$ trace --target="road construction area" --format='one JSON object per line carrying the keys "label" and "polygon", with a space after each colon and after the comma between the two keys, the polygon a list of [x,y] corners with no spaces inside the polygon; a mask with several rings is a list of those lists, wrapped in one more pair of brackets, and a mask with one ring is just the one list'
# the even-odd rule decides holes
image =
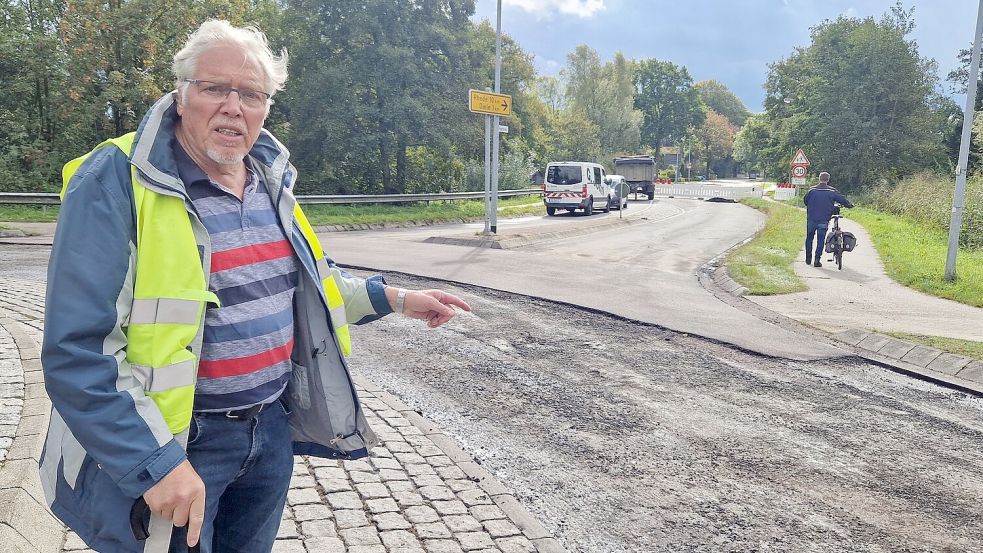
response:
{"label": "road construction area", "polygon": [[[355,369],[437,423],[483,466],[494,473],[572,551],[601,553],[667,551],[972,551],[983,542],[983,400],[894,373],[856,357],[801,362],[765,357],[687,335],[537,299],[479,289],[451,287],[475,308],[435,332],[393,316],[356,329]],[[411,287],[431,286],[428,281],[402,277],[392,281]]]}
{"label": "road construction area", "polygon": [[[476,235],[470,226],[324,233],[321,240],[339,263],[379,269],[391,284],[413,288],[440,288],[462,296],[474,309],[435,331],[398,315],[352,329],[355,351],[350,361],[356,376],[377,386],[423,416],[514,495],[565,551],[591,553],[762,551],[878,552],[983,551],[983,399],[913,377],[854,355],[850,349],[723,302],[701,286],[697,274],[710,260],[760,228],[760,214],[743,206],[680,200],[631,205],[623,223],[616,213],[588,220],[589,232],[579,227],[586,218],[564,217],[503,223],[502,236],[517,245],[503,249],[464,245]],[[0,245],[0,280],[38,283],[33,297],[17,292],[11,306],[40,301],[49,249],[42,245]],[[309,552],[323,539],[288,521],[277,553],[301,540]],[[492,534],[499,552],[529,551],[520,536]],[[410,532],[427,548],[427,525],[401,504]],[[344,517],[325,509],[343,539],[351,539]],[[370,520],[363,528],[377,528],[388,548],[389,521]],[[463,550],[478,542],[467,532],[453,537]],[[863,329],[860,316],[844,326]]]}

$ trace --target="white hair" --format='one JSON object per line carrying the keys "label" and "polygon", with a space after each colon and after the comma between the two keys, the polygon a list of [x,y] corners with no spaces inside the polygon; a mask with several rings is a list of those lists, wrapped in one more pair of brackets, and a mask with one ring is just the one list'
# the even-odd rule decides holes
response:
{"label": "white hair", "polygon": [[172,67],[178,88],[184,91],[188,85],[184,80],[194,78],[198,61],[204,53],[217,46],[230,45],[240,48],[252,60],[258,64],[263,72],[266,80],[266,92],[273,94],[283,89],[287,78],[287,64],[288,58],[286,49],[281,50],[280,55],[275,55],[270,48],[265,34],[254,26],[236,27],[224,20],[207,20],[190,35],[182,49],[175,54]]}

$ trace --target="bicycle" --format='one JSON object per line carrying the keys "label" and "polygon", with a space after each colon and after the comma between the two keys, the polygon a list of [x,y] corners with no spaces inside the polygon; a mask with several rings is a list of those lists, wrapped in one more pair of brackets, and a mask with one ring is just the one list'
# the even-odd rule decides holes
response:
{"label": "bicycle", "polygon": [[843,217],[840,213],[840,206],[836,206],[831,219],[833,224],[826,238],[825,252],[832,253],[837,266],[838,270],[842,270],[842,257],[844,252],[853,251],[856,245],[856,238],[852,233],[843,231],[839,225],[839,219]]}

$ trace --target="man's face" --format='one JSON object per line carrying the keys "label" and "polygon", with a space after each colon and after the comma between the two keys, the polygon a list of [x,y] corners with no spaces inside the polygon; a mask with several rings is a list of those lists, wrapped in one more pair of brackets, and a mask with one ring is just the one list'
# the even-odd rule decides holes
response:
{"label": "man's face", "polygon": [[[199,85],[189,84],[178,101],[177,111],[181,117],[180,134],[193,159],[200,164],[214,163],[213,167],[240,164],[258,138],[268,111],[268,103],[251,107],[240,102],[239,94],[233,91],[226,98],[219,100],[204,93]],[[266,92],[264,75],[259,66],[236,47],[222,45],[207,51],[199,58],[193,79],[205,81],[215,84]]]}

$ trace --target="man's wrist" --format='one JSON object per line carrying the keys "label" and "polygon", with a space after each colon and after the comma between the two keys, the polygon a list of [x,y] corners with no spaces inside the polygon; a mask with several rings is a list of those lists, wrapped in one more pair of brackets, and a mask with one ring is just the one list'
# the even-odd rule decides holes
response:
{"label": "man's wrist", "polygon": [[394,304],[394,312],[400,314],[404,314],[405,301],[405,297],[407,293],[407,290],[403,288],[399,288],[398,287]]}

